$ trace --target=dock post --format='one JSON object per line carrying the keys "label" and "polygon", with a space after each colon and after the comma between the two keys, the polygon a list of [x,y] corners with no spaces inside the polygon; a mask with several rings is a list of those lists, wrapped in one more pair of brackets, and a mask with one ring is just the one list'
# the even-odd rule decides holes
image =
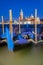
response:
{"label": "dock post", "polygon": [[8,48],[9,51],[13,51],[14,47],[14,44],[10,34],[10,32],[6,26],[6,36]]}
{"label": "dock post", "polygon": [[35,9],[35,41],[37,45],[37,19],[36,21],[37,17],[37,9]]}
{"label": "dock post", "polygon": [[3,16],[1,16],[2,20],[2,29],[4,35],[4,20]]}
{"label": "dock post", "polygon": [[20,16],[19,19],[19,35],[21,33],[20,24]]}
{"label": "dock post", "polygon": [[9,21],[10,30],[11,38],[12,38],[13,27],[12,26],[12,10],[10,8],[9,13],[9,17],[10,21],[9,19],[10,23]]}

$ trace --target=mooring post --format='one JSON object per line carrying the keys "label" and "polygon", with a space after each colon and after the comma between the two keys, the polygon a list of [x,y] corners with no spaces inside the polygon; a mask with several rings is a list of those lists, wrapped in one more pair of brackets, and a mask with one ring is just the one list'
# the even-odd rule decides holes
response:
{"label": "mooring post", "polygon": [[19,35],[21,33],[20,22],[20,16],[19,19]]}
{"label": "mooring post", "polygon": [[37,45],[37,19],[36,21],[37,17],[37,9],[35,9],[35,41]]}
{"label": "mooring post", "polygon": [[12,26],[12,10],[10,8],[9,13],[9,19],[10,23],[9,21],[10,30],[11,38],[12,38],[13,27]]}
{"label": "mooring post", "polygon": [[13,51],[14,47],[14,44],[12,39],[11,36],[10,32],[6,26],[6,36],[8,48],[9,51]]}
{"label": "mooring post", "polygon": [[3,16],[1,16],[2,20],[2,31],[4,35],[4,20]]}

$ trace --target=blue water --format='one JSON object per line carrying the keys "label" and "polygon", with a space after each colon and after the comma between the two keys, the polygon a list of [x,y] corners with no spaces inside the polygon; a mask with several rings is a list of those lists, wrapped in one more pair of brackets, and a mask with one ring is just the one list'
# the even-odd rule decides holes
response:
{"label": "blue water", "polygon": [[[35,29],[35,25],[32,25],[28,24],[30,25],[26,24],[25,25],[21,25],[21,32],[24,32],[31,31],[31,32],[35,30],[34,27]],[[37,25],[37,33],[40,33],[41,28],[43,25],[43,24],[39,24],[41,25]],[[3,33],[2,29],[2,25],[0,23],[0,35],[4,34]],[[14,31],[15,27],[19,28],[19,25],[14,25],[13,23],[12,27],[13,25],[13,29]],[[7,26],[9,30],[9,25],[4,25],[4,33],[5,31],[6,26]]]}

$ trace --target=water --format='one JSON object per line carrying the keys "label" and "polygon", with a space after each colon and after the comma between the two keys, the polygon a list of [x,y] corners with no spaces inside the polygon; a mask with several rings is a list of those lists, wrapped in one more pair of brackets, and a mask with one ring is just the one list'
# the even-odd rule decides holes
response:
{"label": "water", "polygon": [[[25,24],[20,26],[21,28],[21,32],[28,31],[34,31],[35,25],[28,24]],[[37,25],[38,29],[37,27],[37,32],[39,33],[41,28],[43,25],[43,24]],[[1,32],[0,30],[0,36],[3,32],[2,29],[2,25],[0,23],[0,28]],[[8,24],[4,25],[4,33],[5,31],[6,26],[9,28],[9,24]],[[13,25],[15,24],[12,25],[14,30],[16,26],[18,29],[19,25],[15,25],[17,24]]]}
{"label": "water", "polygon": [[12,52],[14,51],[10,52],[10,50],[9,52],[6,46],[3,47],[1,47],[0,50],[0,65],[43,65],[43,47],[38,47],[40,46],[37,47],[33,47],[35,46],[26,48],[16,51]]}
{"label": "water", "polygon": [[[2,47],[0,47],[0,65],[43,65],[43,47],[38,47],[40,46],[37,47],[33,47],[35,46],[26,48],[16,51],[12,52],[14,51],[10,52],[10,50],[9,52],[6,46]],[[1,29],[0,34],[1,36],[2,32],[2,28],[0,26],[0,31]],[[33,28],[30,26],[32,31],[33,30],[34,30],[34,26]],[[27,30],[29,28],[25,28],[24,24],[23,27]],[[21,27],[22,29],[22,26]],[[8,28],[9,28],[9,27],[8,26]],[[40,28],[39,27],[39,29],[40,29]],[[38,31],[39,33],[39,30]]]}

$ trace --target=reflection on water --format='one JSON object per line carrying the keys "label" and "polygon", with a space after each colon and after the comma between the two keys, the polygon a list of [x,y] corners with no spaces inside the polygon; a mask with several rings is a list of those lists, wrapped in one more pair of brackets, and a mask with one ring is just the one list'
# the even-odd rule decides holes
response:
{"label": "reflection on water", "polygon": [[6,46],[1,48],[0,49],[0,65],[43,65],[43,47],[35,47],[35,46],[22,49],[17,51],[11,52],[8,51]]}

